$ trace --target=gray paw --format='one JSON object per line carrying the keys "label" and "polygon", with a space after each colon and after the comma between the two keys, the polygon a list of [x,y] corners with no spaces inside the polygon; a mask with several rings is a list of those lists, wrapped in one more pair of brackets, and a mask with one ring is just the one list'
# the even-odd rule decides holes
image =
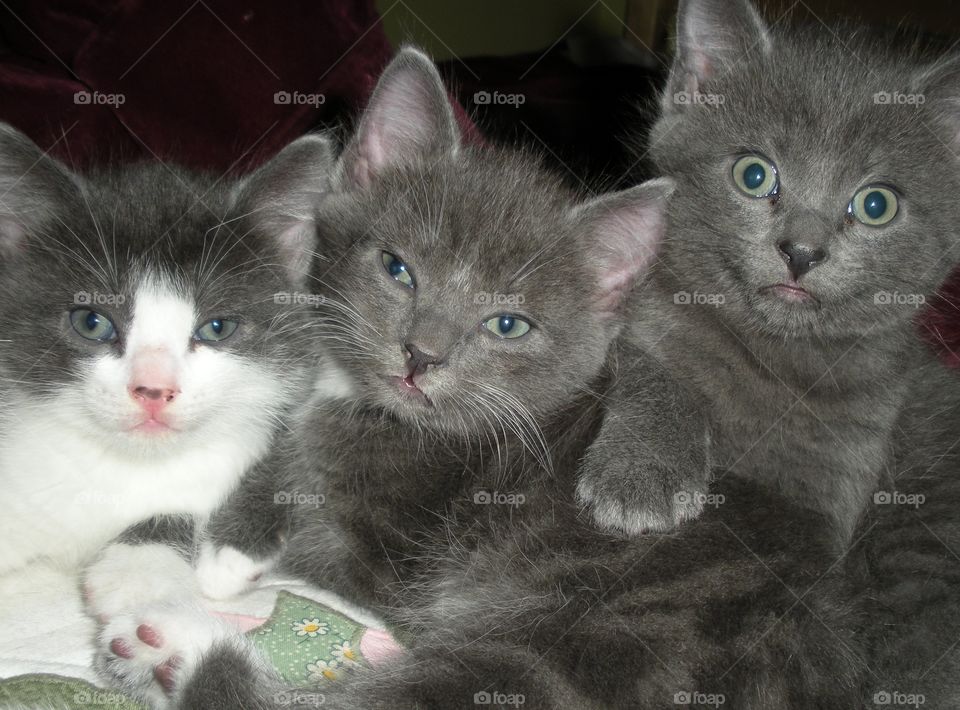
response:
{"label": "gray paw", "polygon": [[705,465],[698,470],[679,471],[668,468],[656,461],[649,451],[643,451],[641,442],[633,440],[626,444],[617,445],[601,438],[590,446],[582,463],[576,494],[578,502],[588,510],[597,526],[604,530],[633,536],[641,534],[672,531],[686,521],[694,519],[701,514],[706,499],[707,471]]}

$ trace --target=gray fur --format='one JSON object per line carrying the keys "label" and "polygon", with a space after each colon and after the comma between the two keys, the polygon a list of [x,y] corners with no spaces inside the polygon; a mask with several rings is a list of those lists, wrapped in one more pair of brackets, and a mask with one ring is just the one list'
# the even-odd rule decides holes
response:
{"label": "gray fur", "polygon": [[[409,653],[390,668],[360,671],[320,690],[330,708],[474,708],[477,693],[522,694],[525,708],[669,708],[686,692],[723,695],[726,707],[828,709],[855,707],[863,668],[849,598],[825,518],[738,477],[725,478],[714,490],[728,500],[671,535],[626,539],[597,530],[574,497],[578,463],[602,422],[616,360],[608,357],[622,319],[594,297],[597,277],[613,264],[602,257],[611,217],[622,217],[639,205],[648,219],[628,231],[639,237],[668,191],[664,182],[643,186],[592,207],[569,209],[575,199],[522,154],[458,147],[452,151],[404,153],[368,183],[346,183],[319,215],[321,246],[333,264],[315,267],[316,288],[330,297],[328,313],[342,338],[332,355],[350,378],[355,396],[333,406],[317,407],[293,438],[294,460],[273,484],[280,490],[324,493],[324,506],[295,506],[280,568],[378,610],[410,639]],[[274,678],[258,674],[252,657],[228,646],[214,648],[178,695],[184,708],[281,708],[292,696]],[[543,331],[522,344],[488,341],[471,327],[486,314],[470,297],[479,292],[514,292],[510,277],[522,267],[530,274],[521,281],[525,309]],[[402,346],[411,339],[444,355],[427,380],[434,406],[400,398],[381,377],[405,366]],[[420,284],[413,294],[389,278],[378,259],[382,248],[402,254]],[[435,71],[421,55],[407,51],[388,69],[380,85],[401,67],[443,92]],[[484,503],[480,492],[524,495],[519,505]],[[511,399],[481,389],[495,382]],[[835,642],[825,643],[823,625],[833,631]]]}
{"label": "gray fur", "polygon": [[[867,702],[879,691],[925,694],[927,707],[953,707],[957,700],[958,583],[960,579],[957,446],[960,376],[941,367],[915,333],[916,300],[928,300],[960,259],[957,235],[960,214],[952,197],[960,188],[957,148],[960,131],[960,58],[933,60],[908,52],[892,53],[883,42],[847,28],[765,29],[747,1],[689,0],[682,4],[678,32],[680,49],[662,100],[663,114],[650,135],[650,155],[658,171],[678,181],[670,206],[668,236],[647,286],[638,292],[631,343],[660,361],[695,393],[696,407],[679,414],[667,409],[663,419],[707,416],[711,457],[721,482],[735,476],[778,492],[833,523],[837,551],[851,551],[847,560],[859,590],[868,655]],[[604,525],[604,507],[621,506],[643,516],[644,472],[632,483],[633,461],[646,453],[663,427],[630,432],[619,423],[649,417],[642,370],[619,378],[618,401],[629,404],[605,421],[598,439],[605,447],[590,449],[580,485],[606,491],[608,497],[594,502],[594,517]],[[785,239],[826,250],[826,256],[800,280],[818,299],[817,305],[786,303],[759,290],[787,278],[787,268],[776,244]],[[901,194],[901,213],[890,225],[874,229],[844,218],[847,204],[861,186],[878,182],[892,184]],[[777,199],[748,199],[734,187],[730,170],[737,156],[759,151],[778,165],[783,190]],[[926,496],[920,508],[874,503],[877,490]],[[875,95],[923,94],[921,105],[877,102]],[[676,303],[681,294],[724,298],[721,305]],[[705,106],[674,100],[695,92],[724,99]]]}

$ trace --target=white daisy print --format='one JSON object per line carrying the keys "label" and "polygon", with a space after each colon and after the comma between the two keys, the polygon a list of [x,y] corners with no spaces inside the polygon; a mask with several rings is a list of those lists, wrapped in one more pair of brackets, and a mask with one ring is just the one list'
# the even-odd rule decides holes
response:
{"label": "white daisy print", "polygon": [[319,635],[326,635],[329,630],[329,625],[316,618],[312,619],[304,619],[300,622],[296,622],[291,625],[291,629],[296,632],[296,636],[305,636],[313,638]]}
{"label": "white daisy print", "polygon": [[349,666],[357,663],[358,659],[357,651],[353,648],[349,641],[344,641],[334,645],[332,649],[332,653],[337,660],[345,666]]}
{"label": "white daisy print", "polygon": [[322,659],[318,659],[311,663],[307,664],[306,669],[309,675],[309,679],[313,681],[328,681],[336,680],[339,675],[339,662],[336,660],[327,661]]}

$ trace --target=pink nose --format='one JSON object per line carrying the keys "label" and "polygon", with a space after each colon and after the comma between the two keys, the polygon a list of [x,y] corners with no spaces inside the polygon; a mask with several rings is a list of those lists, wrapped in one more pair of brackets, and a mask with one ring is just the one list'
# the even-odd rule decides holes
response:
{"label": "pink nose", "polygon": [[144,410],[151,414],[155,414],[163,409],[168,403],[172,402],[179,392],[179,391],[171,387],[153,387],[144,385],[130,386],[130,394]]}

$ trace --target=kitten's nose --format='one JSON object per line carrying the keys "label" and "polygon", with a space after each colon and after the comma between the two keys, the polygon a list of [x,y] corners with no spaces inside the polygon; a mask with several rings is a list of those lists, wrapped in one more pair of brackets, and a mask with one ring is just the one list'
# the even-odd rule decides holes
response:
{"label": "kitten's nose", "polygon": [[408,354],[409,364],[411,374],[422,374],[431,365],[435,366],[441,364],[442,360],[439,356],[431,354],[421,350],[412,343],[407,343],[404,346]]}
{"label": "kitten's nose", "polygon": [[796,280],[827,259],[828,255],[824,249],[817,247],[812,247],[802,244],[796,244],[788,240],[783,240],[776,246],[781,256],[785,261],[792,276]]}
{"label": "kitten's nose", "polygon": [[179,390],[174,387],[165,385],[152,386],[146,385],[134,385],[129,388],[130,393],[133,398],[144,410],[151,415],[155,415],[165,408],[179,394]]}

